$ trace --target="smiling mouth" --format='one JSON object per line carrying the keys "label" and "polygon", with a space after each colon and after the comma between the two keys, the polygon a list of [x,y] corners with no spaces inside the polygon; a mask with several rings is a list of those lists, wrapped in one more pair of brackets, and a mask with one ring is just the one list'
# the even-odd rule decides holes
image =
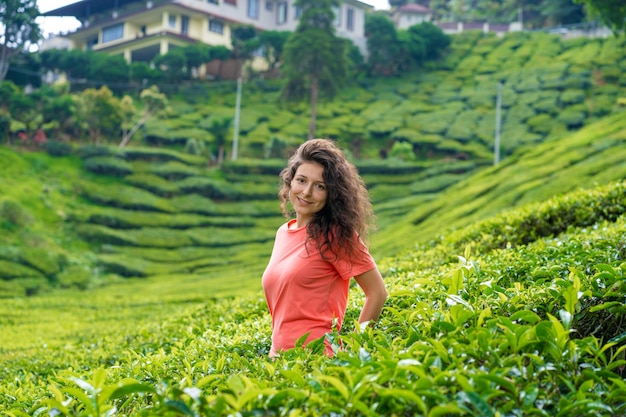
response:
{"label": "smiling mouth", "polygon": [[307,204],[307,205],[312,203],[310,202],[309,202],[299,197],[297,197],[297,199],[300,203]]}

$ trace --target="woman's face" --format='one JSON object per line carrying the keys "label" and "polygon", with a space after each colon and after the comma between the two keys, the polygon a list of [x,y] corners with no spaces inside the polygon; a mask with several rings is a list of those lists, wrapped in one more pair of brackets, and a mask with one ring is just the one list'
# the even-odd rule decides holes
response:
{"label": "woman's face", "polygon": [[323,209],[326,203],[328,192],[323,177],[324,168],[320,164],[313,162],[303,162],[297,169],[294,177],[291,182],[291,188],[289,196],[292,205],[296,213],[297,227],[305,226],[317,212]]}

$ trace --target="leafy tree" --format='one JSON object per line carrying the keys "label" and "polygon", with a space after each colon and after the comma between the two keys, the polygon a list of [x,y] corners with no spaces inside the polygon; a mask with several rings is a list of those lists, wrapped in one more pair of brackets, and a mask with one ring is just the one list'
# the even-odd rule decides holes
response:
{"label": "leafy tree", "polygon": [[218,73],[218,77],[221,72],[223,62],[230,59],[232,54],[231,50],[225,46],[220,45],[218,46],[211,46],[209,52],[209,57],[208,62],[214,61],[216,60],[220,61],[220,65]]}
{"label": "leafy tree", "polygon": [[367,62],[368,72],[369,75],[396,75],[399,70],[398,60],[403,50],[401,41],[399,38],[394,24],[386,14],[380,13],[374,13],[366,16],[365,33],[367,40],[367,48],[369,52],[369,57]]}
{"label": "leafy tree", "polygon": [[263,31],[260,35],[260,45],[263,49],[263,54],[269,65],[270,69],[274,69],[281,60],[283,53],[285,44],[291,33],[288,31]]}
{"label": "leafy tree", "polygon": [[612,0],[573,0],[579,3],[584,3],[589,11],[594,16],[598,16],[602,22],[608,26],[616,35],[619,31],[626,30],[626,4],[624,1]]}
{"label": "leafy tree", "polygon": [[37,43],[41,37],[41,33],[38,25],[35,20],[39,14],[36,0],[2,0],[0,3],[0,81],[4,80],[8,71],[11,57],[17,53],[24,51],[31,45]]}
{"label": "leafy tree", "polygon": [[56,122],[58,126],[57,134],[61,135],[64,134],[69,134],[74,121],[76,110],[76,100],[71,94],[66,94],[61,96],[51,98],[44,103],[43,113],[44,123]]}
{"label": "leafy tree", "polygon": [[217,161],[218,165],[222,164],[224,159],[226,140],[227,142],[227,137],[231,124],[232,118],[228,117],[225,117],[220,119],[216,118],[211,119],[210,124],[206,129],[208,131],[213,135],[215,141],[215,145],[217,152]]}
{"label": "leafy tree", "polygon": [[163,71],[167,81],[175,85],[179,84],[185,76],[185,68],[187,64],[186,57],[181,48],[175,48],[162,55],[158,55],[154,60],[154,64]]}
{"label": "leafy tree", "polygon": [[564,25],[578,23],[584,21],[586,17],[586,13],[582,4],[577,3],[573,0],[544,0],[541,14],[546,18],[545,25],[551,26],[558,25]]}
{"label": "leafy tree", "polygon": [[29,85],[36,88],[40,87],[42,82],[40,71],[41,66],[39,56],[27,51],[21,51],[11,56],[10,67],[6,75],[5,80],[14,82],[17,86],[25,86]]}
{"label": "leafy tree", "polygon": [[99,89],[89,88],[84,90],[77,98],[77,117],[82,127],[88,132],[91,139],[94,144],[99,144],[103,136],[113,136],[118,134],[122,121],[121,109],[119,99],[115,97],[108,87],[104,86]]}
{"label": "leafy tree", "polygon": [[9,105],[11,101],[12,96],[20,92],[19,88],[12,82],[8,81],[0,82],[0,111],[5,113],[9,112]]}
{"label": "leafy tree", "polygon": [[397,36],[402,45],[398,50],[404,53],[399,53],[395,61],[395,66],[398,71],[407,71],[411,64],[420,65],[426,60],[426,42],[417,32],[409,30],[400,30],[397,32]]}
{"label": "leafy tree", "polygon": [[425,53],[424,58],[428,60],[432,60],[438,58],[446,49],[450,45],[451,41],[450,36],[446,34],[437,26],[429,22],[423,22],[419,24],[411,26],[408,30],[415,38],[418,37],[423,40],[424,52]]}
{"label": "leafy tree", "polygon": [[119,93],[125,89],[129,80],[129,65],[122,55],[111,55],[100,53],[95,53],[90,55],[90,60],[87,72],[87,78],[92,81],[96,81],[102,85],[106,85],[114,91]]}
{"label": "leafy tree", "polygon": [[122,121],[123,132],[124,130],[122,141],[118,147],[125,147],[131,138],[141,126],[143,126],[148,119],[160,111],[167,107],[167,98],[164,94],[160,92],[157,86],[152,86],[143,90],[140,94],[140,99],[143,105],[139,120],[133,124],[131,119],[137,114],[132,100],[129,96],[123,98],[120,108],[120,114]]}
{"label": "leafy tree", "polygon": [[182,49],[186,59],[187,74],[188,78],[193,78],[193,71],[199,68],[203,64],[207,63],[210,58],[210,53],[211,51],[209,45],[201,43],[190,45]]}
{"label": "leafy tree", "polygon": [[146,88],[148,84],[153,84],[159,81],[162,77],[162,72],[158,70],[151,67],[148,63],[144,62],[134,62],[130,64],[129,71],[129,77],[130,81],[141,85]]}
{"label": "leafy tree", "polygon": [[72,50],[65,52],[60,61],[60,67],[58,68],[61,72],[65,72],[71,83],[88,78],[88,73],[90,66],[91,58],[94,53],[90,51],[84,51],[77,49],[72,49]]}
{"label": "leafy tree", "polygon": [[10,113],[12,118],[24,124],[25,130],[28,137],[30,139],[38,124],[42,122],[41,111],[41,103],[42,103],[40,91],[35,91],[30,94],[26,94],[20,91],[12,96],[9,106]]}
{"label": "leafy tree", "polygon": [[0,82],[0,135],[6,138],[7,143],[10,144],[10,129],[11,119],[9,106],[12,101],[12,97],[20,92],[19,88],[13,83],[9,81]]}
{"label": "leafy tree", "polygon": [[232,28],[232,37],[231,41],[232,45],[232,58],[237,59],[246,60],[250,58],[252,53],[253,52],[260,47],[260,40],[256,28],[251,25],[239,25]]}
{"label": "leafy tree", "polygon": [[361,73],[365,70],[365,59],[359,47],[350,40],[342,37],[338,39],[343,42],[346,53],[348,65],[347,70],[350,79],[351,79]]}
{"label": "leafy tree", "polygon": [[57,49],[49,49],[39,53],[40,60],[42,69],[51,71],[58,70],[62,69],[62,62],[64,58],[68,51]]}
{"label": "leafy tree", "polygon": [[338,40],[335,34],[334,22],[335,18],[333,7],[338,5],[338,0],[297,0],[294,5],[302,11],[296,30],[289,38],[285,45],[283,64],[283,70],[286,77],[286,83],[282,94],[285,99],[292,100],[300,100],[309,92],[311,109],[308,136],[309,140],[314,137],[316,122],[316,111],[319,93],[321,92],[329,96],[334,95],[346,79],[348,63],[344,43]]}

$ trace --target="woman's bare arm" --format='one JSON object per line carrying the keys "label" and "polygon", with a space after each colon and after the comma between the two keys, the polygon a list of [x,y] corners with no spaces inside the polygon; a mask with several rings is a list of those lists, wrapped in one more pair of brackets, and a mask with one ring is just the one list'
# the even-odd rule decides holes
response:
{"label": "woman's bare arm", "polygon": [[379,318],[388,295],[382,276],[378,269],[378,267],[354,277],[356,281],[363,291],[366,298],[359,319],[359,323],[366,326],[368,322],[374,322]]}

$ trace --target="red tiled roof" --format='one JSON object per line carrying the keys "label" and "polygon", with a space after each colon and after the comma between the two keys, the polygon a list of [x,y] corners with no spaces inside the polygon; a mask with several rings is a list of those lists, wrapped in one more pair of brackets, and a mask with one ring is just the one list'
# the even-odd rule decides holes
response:
{"label": "red tiled roof", "polygon": [[424,6],[417,4],[406,4],[406,5],[398,7],[396,10],[397,13],[406,13],[427,14],[432,14],[432,10]]}

